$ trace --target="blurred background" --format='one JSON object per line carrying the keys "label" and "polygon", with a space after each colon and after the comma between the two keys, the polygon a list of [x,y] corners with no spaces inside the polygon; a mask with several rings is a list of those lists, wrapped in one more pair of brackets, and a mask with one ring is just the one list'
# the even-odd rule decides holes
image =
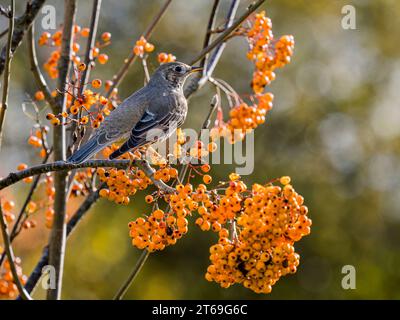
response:
{"label": "blurred background", "polygon": [[[280,278],[270,295],[258,295],[238,285],[225,289],[204,279],[210,245],[216,241],[216,234],[201,232],[192,221],[189,233],[175,245],[151,256],[128,293],[125,299],[400,299],[400,161],[399,157],[400,139],[400,48],[398,42],[400,3],[394,0],[371,0],[347,1],[268,0],[263,7],[272,20],[274,35],[293,34],[296,42],[292,63],[277,72],[277,77],[269,89],[275,96],[274,106],[265,123],[255,131],[255,171],[244,179],[247,183],[262,182],[289,174],[297,191],[304,196],[313,222],[311,235],[296,243],[296,250],[301,254],[301,264],[296,274]],[[63,299],[111,299],[135,264],[140,252],[131,245],[127,225],[130,220],[150,210],[138,194],[127,208],[102,199],[95,205],[68,240],[65,264]],[[111,61],[96,68],[92,78],[97,76],[104,80],[111,78],[164,1],[159,0],[113,1],[103,0],[99,34],[106,31],[112,32],[112,44],[103,51],[109,55]],[[11,98],[0,161],[0,175],[4,176],[21,162],[33,165],[39,162],[36,151],[26,144],[33,122],[21,113],[21,106],[28,92],[31,96],[36,90],[30,71],[25,42],[18,50],[12,65]],[[200,50],[213,0],[174,0],[151,39],[157,52],[171,52],[181,61],[189,61]],[[253,67],[246,57],[247,44],[244,38],[234,38],[228,45],[214,75],[227,81],[241,94],[249,93]],[[37,216],[39,226],[21,235],[15,242],[16,253],[22,258],[25,275],[30,273],[48,239],[48,230],[44,228],[43,214]],[[215,89],[207,85],[191,99],[189,116],[184,126],[199,128]],[[131,69],[120,87],[119,94],[123,99],[143,84],[143,70],[137,62]],[[356,290],[344,290],[341,285],[343,265],[353,265],[356,270]],[[356,30],[342,29],[342,7],[349,4],[356,8]],[[92,1],[79,1],[77,24],[88,27]],[[9,190],[1,191],[20,206],[29,187],[22,183]],[[234,170],[233,164],[213,167],[214,180],[223,179]],[[62,24],[63,4],[61,0],[48,0],[57,10],[57,26]],[[219,18],[222,24],[230,1],[223,0]],[[50,49],[39,48],[39,60],[44,63]],[[152,71],[158,64],[154,53],[148,60]],[[24,1],[17,1],[17,15],[24,11]],[[251,1],[242,0],[238,16]],[[0,16],[0,31],[6,27],[7,20]],[[44,292],[39,288],[34,297],[44,297]],[[72,213],[79,203],[72,202],[70,208]],[[42,31],[36,22],[36,36]],[[0,0],[0,4],[7,6],[9,1]]]}

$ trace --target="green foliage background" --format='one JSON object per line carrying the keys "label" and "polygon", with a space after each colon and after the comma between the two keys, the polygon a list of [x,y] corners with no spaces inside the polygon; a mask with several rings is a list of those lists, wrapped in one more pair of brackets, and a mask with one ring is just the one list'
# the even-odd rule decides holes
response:
{"label": "green foliage background", "polygon": [[[293,34],[296,42],[294,59],[291,64],[277,72],[277,78],[269,90],[275,94],[274,106],[265,124],[256,130],[255,172],[244,179],[247,183],[264,182],[283,175],[290,175],[296,190],[305,197],[313,222],[312,233],[297,244],[296,249],[302,256],[297,274],[281,278],[269,296],[258,295],[238,285],[225,290],[203,278],[208,264],[208,248],[216,239],[215,234],[201,232],[193,224],[187,236],[172,247],[152,255],[126,296],[127,299],[370,299],[399,299],[400,265],[400,163],[399,156],[400,114],[398,102],[400,95],[400,49],[398,42],[400,2],[392,0],[374,0],[344,1],[268,0],[264,6],[273,23],[274,35]],[[131,246],[127,225],[130,220],[151,209],[137,195],[127,208],[100,199],[68,241],[63,297],[69,299],[111,299],[132,268],[140,252]],[[136,40],[155,14],[163,1],[103,0],[99,32],[111,31],[113,44],[103,52],[109,53],[110,60],[106,65],[97,67],[94,74],[106,81],[116,72]],[[173,52],[180,61],[189,61],[201,47],[212,0],[173,0],[173,4],[150,40],[156,45],[156,52]],[[32,122],[21,115],[20,107],[26,92],[33,94],[35,89],[28,65],[25,43],[17,52],[12,68],[11,105],[6,121],[5,145],[0,155],[0,175],[4,175],[22,161],[32,164],[38,162],[31,149],[25,146]],[[252,67],[246,59],[246,41],[238,37],[230,42],[214,75],[226,80],[240,93],[248,93]],[[23,258],[24,271],[28,274],[36,262],[49,232],[41,228],[27,232],[16,241],[16,253]],[[184,127],[197,127],[201,124],[214,91],[208,85],[191,100],[189,117]],[[124,98],[143,84],[143,72],[138,62],[130,71],[120,88],[120,95]],[[357,30],[344,30],[341,26],[341,8],[348,3],[356,7]],[[354,265],[357,272],[357,290],[343,290],[341,269],[345,265]],[[88,26],[92,1],[79,1],[78,24]],[[225,179],[235,166],[214,166],[213,172],[214,180]],[[19,205],[27,191],[27,186],[19,184],[10,195]],[[58,25],[62,22],[62,0],[50,0],[57,8]],[[152,71],[157,65],[155,54],[148,60]],[[47,49],[39,49],[41,62],[47,57]],[[23,2],[18,1],[18,13],[22,12]],[[43,297],[43,291],[38,289],[35,297]],[[225,13],[229,0],[222,0]],[[250,1],[242,1],[242,11]],[[7,22],[1,17],[1,30]],[[38,217],[39,224],[43,225],[44,217]]]}

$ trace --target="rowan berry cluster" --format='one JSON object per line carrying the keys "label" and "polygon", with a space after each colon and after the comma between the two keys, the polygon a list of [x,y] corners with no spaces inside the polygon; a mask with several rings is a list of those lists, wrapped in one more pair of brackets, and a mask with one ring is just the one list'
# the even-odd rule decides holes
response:
{"label": "rowan berry cluster", "polygon": [[133,49],[133,51],[136,56],[143,57],[145,53],[149,53],[154,51],[154,45],[150,43],[142,36],[136,43]]}
{"label": "rowan berry cluster", "polygon": [[272,21],[266,16],[265,11],[263,11],[255,15],[251,26],[246,35],[249,43],[249,50],[247,54],[248,59],[254,62],[255,68],[253,75],[252,85],[253,91],[257,94],[262,93],[265,87],[271,83],[276,77],[274,70],[282,67],[289,63],[293,54],[294,46],[294,38],[290,35],[283,36],[277,40],[274,37],[272,31]]}
{"label": "rowan berry cluster", "polygon": [[294,41],[293,36],[289,35],[283,36],[277,40],[274,37],[272,31],[272,22],[263,11],[248,19],[251,24],[250,28],[243,28],[237,33],[246,36],[249,44],[249,50],[247,54],[247,58],[254,62],[255,68],[251,85],[254,95],[250,96],[251,102],[250,104],[243,101],[239,98],[241,102],[232,107],[229,114],[229,119],[225,122],[221,119],[218,122],[219,136],[224,136],[232,143],[242,140],[246,134],[252,131],[259,125],[265,122],[267,112],[272,109],[273,95],[270,93],[263,93],[266,86],[270,84],[276,77],[274,72],[276,68],[280,68],[289,63],[293,54],[294,46]]}
{"label": "rowan berry cluster", "polygon": [[222,127],[223,136],[229,139],[232,143],[242,140],[249,131],[256,129],[260,125],[264,123],[266,119],[267,112],[272,109],[273,101],[273,94],[268,92],[269,93],[260,94],[256,96],[257,101],[250,105],[244,102],[238,105],[231,109],[229,114],[230,118]]}
{"label": "rowan berry cluster", "polygon": [[100,196],[105,198],[118,204],[122,204],[127,205],[130,201],[129,197],[135,194],[139,190],[143,190],[147,188],[152,182],[145,174],[142,170],[140,170],[136,167],[131,167],[130,169],[124,170],[111,169],[106,171],[104,168],[98,168],[97,173],[99,177],[101,182],[105,182],[107,184],[107,188],[100,189]]}
{"label": "rowan berry cluster", "polygon": [[214,281],[226,288],[237,282],[257,293],[269,293],[280,277],[295,272],[299,263],[299,256],[294,249],[294,243],[310,233],[311,220],[307,216],[308,208],[303,205],[304,199],[290,186],[290,177],[283,177],[279,179],[283,187],[270,184],[264,185],[254,184],[250,193],[246,192],[236,193],[227,188],[227,193],[237,197],[230,206],[230,210],[234,211],[235,218],[229,234],[226,229],[219,233],[219,242],[210,248],[210,257],[211,265],[207,268],[206,280]]}
{"label": "rowan berry cluster", "polygon": [[[165,196],[165,200],[169,205],[170,210],[166,213],[158,208],[148,216],[138,218],[128,224],[133,245],[140,249],[146,249],[152,252],[156,250],[162,250],[167,246],[175,244],[180,238],[188,232],[188,215],[199,206],[197,202],[192,200],[191,196],[193,191],[192,185],[188,183],[187,185],[178,184],[176,187],[176,193]],[[149,195],[146,198],[146,202],[151,203],[154,201],[153,196]]]}
{"label": "rowan berry cluster", "polygon": [[173,54],[169,53],[170,54],[166,53],[163,52],[158,54],[158,61],[160,64],[169,63],[167,62],[172,62],[176,61],[176,57]]}
{"label": "rowan berry cluster", "polygon": [[[42,33],[40,37],[38,42],[41,47],[46,45],[54,48],[49,58],[44,65],[45,70],[52,79],[58,78],[58,68],[57,70],[58,61],[61,55],[60,51],[61,49],[62,35],[62,31],[58,30],[53,34],[46,32]],[[83,28],[79,25],[75,25],[73,29],[73,40],[71,58],[76,67],[80,64],[81,60],[80,55],[79,57],[81,47],[78,41],[82,38],[87,38],[90,33],[90,28]],[[105,64],[108,60],[108,55],[104,53],[100,53],[100,49],[107,46],[111,43],[111,34],[108,32],[106,32],[101,35],[101,41],[97,42],[95,47],[93,47],[92,52],[93,58],[101,64]]]}
{"label": "rowan berry cluster", "polygon": [[[15,284],[13,276],[10,267],[9,261],[6,258],[2,265],[0,268],[0,299],[11,299],[15,298],[18,294],[18,289],[16,284]],[[15,257],[14,261],[16,268],[17,273],[21,284],[25,285],[26,281],[27,281],[27,277],[23,274],[21,266],[21,260],[19,257]],[[0,247],[0,252],[3,252],[3,248]]]}

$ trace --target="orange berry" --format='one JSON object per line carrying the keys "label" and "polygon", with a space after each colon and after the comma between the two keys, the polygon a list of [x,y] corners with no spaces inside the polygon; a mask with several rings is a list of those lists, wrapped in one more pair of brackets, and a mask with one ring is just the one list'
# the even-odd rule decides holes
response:
{"label": "orange berry", "polygon": [[283,185],[288,185],[290,183],[291,179],[289,176],[282,176],[279,181],[281,181],[279,182]]}
{"label": "orange berry", "polygon": [[102,197],[106,198],[108,197],[110,192],[109,191],[108,189],[102,189],[99,191],[99,195]]}
{"label": "orange berry", "polygon": [[92,79],[91,85],[95,88],[100,88],[102,84],[102,81],[99,79],[94,79],[93,81]]}
{"label": "orange berry", "polygon": [[156,219],[161,220],[164,216],[164,212],[162,210],[158,209],[154,211],[153,214],[153,215]]}
{"label": "orange berry", "polygon": [[13,201],[9,200],[5,201],[2,205],[2,209],[5,211],[10,211],[15,207],[15,203]]}
{"label": "orange berry", "polygon": [[212,179],[213,178],[209,175],[204,175],[203,177],[203,181],[206,185],[207,184],[211,183]]}
{"label": "orange berry", "polygon": [[98,60],[100,64],[105,64],[108,60],[108,58],[109,60],[108,55],[104,54],[100,54],[98,57]]}
{"label": "orange berry", "polygon": [[51,118],[51,124],[55,126],[60,125],[61,121],[57,118],[53,118],[52,120]]}
{"label": "orange berry", "polygon": [[79,63],[78,68],[79,71],[83,71],[86,70],[86,64],[82,62],[83,63]]}
{"label": "orange berry", "polygon": [[74,42],[72,46],[72,50],[75,52],[78,52],[80,49],[80,45],[78,43]]}
{"label": "orange berry", "polygon": [[90,29],[88,28],[83,28],[80,33],[83,37],[88,37],[90,32]]}
{"label": "orange berry", "polygon": [[17,170],[22,171],[20,170],[24,170],[28,168],[28,165],[24,163],[20,163],[17,167]]}
{"label": "orange berry", "polygon": [[41,101],[42,99],[43,101],[45,97],[43,92],[41,91],[37,91],[34,96],[36,100]]}
{"label": "orange berry", "polygon": [[46,119],[49,120],[53,120],[51,119],[55,118],[55,115],[53,113],[49,113],[46,115]]}
{"label": "orange berry", "polygon": [[102,40],[105,42],[107,42],[111,40],[111,33],[109,32],[104,32],[101,36]]}
{"label": "orange berry", "polygon": [[145,201],[148,203],[152,203],[154,200],[153,196],[152,195],[148,195],[145,197]]}

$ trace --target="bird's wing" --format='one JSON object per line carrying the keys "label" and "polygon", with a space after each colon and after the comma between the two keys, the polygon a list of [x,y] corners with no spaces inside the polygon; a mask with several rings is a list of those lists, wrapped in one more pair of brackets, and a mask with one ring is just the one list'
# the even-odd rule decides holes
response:
{"label": "bird's wing", "polygon": [[172,111],[165,112],[161,114],[155,114],[148,110],[146,110],[143,116],[140,120],[134,127],[129,138],[119,149],[115,151],[110,155],[110,159],[116,158],[128,151],[136,147],[141,146],[149,142],[155,142],[166,134],[168,130],[173,129],[180,125],[184,116],[180,112]]}
{"label": "bird's wing", "polygon": [[101,127],[97,131],[95,135],[99,144],[108,144],[124,137],[129,136],[132,126],[136,124],[143,116],[144,112],[149,106],[149,104],[145,94],[143,94],[143,89],[141,89],[123,101],[105,120]]}

